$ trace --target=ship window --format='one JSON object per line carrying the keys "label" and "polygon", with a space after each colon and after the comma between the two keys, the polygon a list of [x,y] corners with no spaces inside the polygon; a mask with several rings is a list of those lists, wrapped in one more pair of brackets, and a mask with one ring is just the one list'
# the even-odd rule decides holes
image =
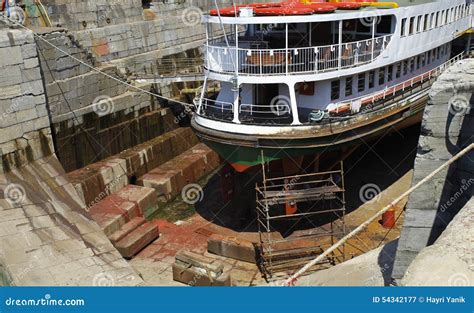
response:
{"label": "ship window", "polygon": [[352,91],[353,79],[352,77],[347,77],[345,81],[345,97],[350,96],[352,95]]}
{"label": "ship window", "polygon": [[428,24],[429,26],[429,14],[425,14],[424,17],[424,24],[423,31],[427,31],[429,27]]}
{"label": "ship window", "polygon": [[403,20],[402,18],[401,29],[401,35],[402,37],[406,35],[406,20],[407,20],[405,17]]}
{"label": "ship window", "polygon": [[365,90],[365,73],[363,73],[358,75],[358,92],[361,92]]}
{"label": "ship window", "polygon": [[424,53],[421,57],[421,65],[423,68],[426,64],[426,54]]}
{"label": "ship window", "polygon": [[439,18],[440,12],[436,12],[435,25],[435,27],[438,27],[439,25]]}
{"label": "ship window", "polygon": [[331,100],[335,100],[339,98],[340,94],[340,80],[336,80],[331,82]]}
{"label": "ship window", "polygon": [[427,64],[430,64],[431,62],[431,50],[427,52]]}
{"label": "ship window", "polygon": [[416,68],[419,69],[420,69],[421,63],[421,55],[418,55],[417,58],[417,63]]}
{"label": "ship window", "polygon": [[409,35],[412,35],[414,32],[415,17],[411,17],[410,19],[409,28]]}
{"label": "ship window", "polygon": [[389,65],[387,71],[388,72],[387,75],[387,80],[388,82],[392,81],[393,77],[393,65]]}
{"label": "ship window", "polygon": [[435,27],[435,13],[431,13],[430,22],[431,22],[430,25],[430,29],[436,28]]}
{"label": "ship window", "polygon": [[451,8],[450,13],[450,24],[452,21],[453,23],[455,19],[454,16],[455,12],[454,14],[454,8]]}
{"label": "ship window", "polygon": [[415,69],[415,58],[411,58],[410,61],[410,70],[412,73]]}
{"label": "ship window", "polygon": [[375,71],[370,71],[369,74],[369,80],[368,85],[369,83],[369,89],[373,88],[375,85]]}
{"label": "ship window", "polygon": [[396,66],[396,78],[400,78],[401,77],[401,73],[402,63],[398,63]]}
{"label": "ship window", "polygon": [[407,75],[408,71],[409,61],[407,60],[409,59],[403,61],[403,75]]}
{"label": "ship window", "polygon": [[418,16],[417,23],[417,32],[421,32],[422,30],[422,16],[420,16],[422,15]]}
{"label": "ship window", "polygon": [[385,67],[383,67],[379,69],[379,79],[378,83],[379,85],[383,85],[385,82]]}
{"label": "ship window", "polygon": [[376,24],[377,33],[382,34],[387,34],[391,33],[392,17],[390,16],[383,16],[379,19],[378,23],[376,20],[377,26]]}
{"label": "ship window", "polygon": [[446,10],[445,13],[445,17],[444,21],[446,21],[444,23],[445,25],[449,23],[448,22],[449,10]]}

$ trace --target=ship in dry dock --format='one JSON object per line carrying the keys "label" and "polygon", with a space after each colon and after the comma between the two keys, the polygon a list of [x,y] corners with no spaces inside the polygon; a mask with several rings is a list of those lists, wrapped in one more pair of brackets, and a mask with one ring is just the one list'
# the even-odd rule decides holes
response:
{"label": "ship in dry dock", "polygon": [[[256,4],[213,9],[205,18],[207,39],[204,49],[205,86],[197,104],[197,111],[192,120],[192,126],[199,137],[240,172],[263,162],[290,158],[296,160],[305,155],[316,155],[333,150],[341,150],[395,129],[401,129],[419,122],[432,84],[440,73],[452,63],[463,57],[461,51],[457,52],[453,43],[471,29],[472,8],[468,0],[443,1],[349,2],[313,2],[305,0],[294,0],[289,2]],[[220,94],[213,97],[206,93],[207,87],[218,82],[221,86]],[[217,36],[223,30],[225,36]]]}

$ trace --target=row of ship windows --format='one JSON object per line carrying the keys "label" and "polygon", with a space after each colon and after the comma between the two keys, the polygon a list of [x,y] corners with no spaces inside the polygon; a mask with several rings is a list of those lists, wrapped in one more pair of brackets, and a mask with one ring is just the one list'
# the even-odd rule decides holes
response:
{"label": "row of ship windows", "polygon": [[468,15],[469,13],[469,6],[464,4],[452,8],[428,14],[422,15],[417,16],[409,18],[403,18],[401,25],[401,37],[411,35],[433,29],[456,21]]}
{"label": "row of ship windows", "polygon": [[[426,52],[422,54],[385,67],[380,68],[378,71],[378,85],[380,86],[406,75],[414,72],[424,66],[432,63],[448,53],[449,53],[449,43]],[[356,77],[357,81],[357,91],[360,93],[366,91],[366,85],[367,73],[362,73],[355,76],[350,76],[345,78],[345,83],[344,94],[346,98],[353,95],[354,88],[353,84]],[[331,82],[331,101],[338,100],[341,96],[341,80],[335,80]],[[376,81],[376,70],[368,71],[368,89],[374,88]]]}

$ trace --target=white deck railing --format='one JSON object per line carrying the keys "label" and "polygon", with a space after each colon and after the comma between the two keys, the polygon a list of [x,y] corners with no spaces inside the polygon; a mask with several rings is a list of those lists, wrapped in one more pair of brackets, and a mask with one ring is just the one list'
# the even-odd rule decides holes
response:
{"label": "white deck railing", "polygon": [[[368,108],[373,109],[369,104],[373,104],[386,99],[390,100],[404,92],[409,91],[417,84],[422,83],[438,76],[450,66],[463,58],[467,54],[463,52],[453,58],[433,69],[422,74],[404,81],[398,84],[373,93],[346,101],[342,101],[327,109],[328,113],[333,114],[343,113],[347,112],[351,115],[361,114],[369,112]],[[239,116],[241,124],[252,124],[267,123],[274,124],[289,125],[288,118],[291,118],[291,106],[288,104],[277,108],[270,105],[255,105],[243,103],[239,105]],[[212,119],[224,121],[232,121],[234,117],[234,104],[229,102],[223,102],[203,98],[201,109],[198,114]],[[392,102],[387,102],[388,106]]]}
{"label": "white deck railing", "polygon": [[391,39],[391,34],[377,38],[347,43],[324,46],[284,49],[251,49],[221,46],[206,45],[204,65],[207,70],[214,72],[226,74],[234,74],[252,76],[260,76],[302,74],[307,74],[338,70],[353,67],[372,62],[376,58],[384,51]]}
{"label": "white deck railing", "polygon": [[349,101],[338,102],[331,111],[336,113],[340,112],[348,111],[356,113],[364,108],[367,104],[373,104],[378,101],[386,99],[386,98],[395,96],[398,91],[405,91],[405,89],[413,87],[413,85],[429,80],[438,76],[449,67],[465,57],[466,53],[462,52],[439,66],[429,71],[402,82],[394,86],[388,87],[383,90],[367,95],[352,99]]}

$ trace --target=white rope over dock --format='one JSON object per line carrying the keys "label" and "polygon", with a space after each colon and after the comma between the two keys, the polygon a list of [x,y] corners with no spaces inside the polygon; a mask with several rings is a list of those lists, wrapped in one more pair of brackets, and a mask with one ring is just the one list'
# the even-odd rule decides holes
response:
{"label": "white rope over dock", "polygon": [[349,239],[356,235],[377,219],[383,214],[388,211],[418,188],[430,180],[437,174],[458,160],[474,148],[474,143],[473,143],[453,157],[422,180],[398,197],[370,218],[325,251],[315,259],[308,263],[284,282],[282,286],[293,286],[304,273],[342,245]]}

